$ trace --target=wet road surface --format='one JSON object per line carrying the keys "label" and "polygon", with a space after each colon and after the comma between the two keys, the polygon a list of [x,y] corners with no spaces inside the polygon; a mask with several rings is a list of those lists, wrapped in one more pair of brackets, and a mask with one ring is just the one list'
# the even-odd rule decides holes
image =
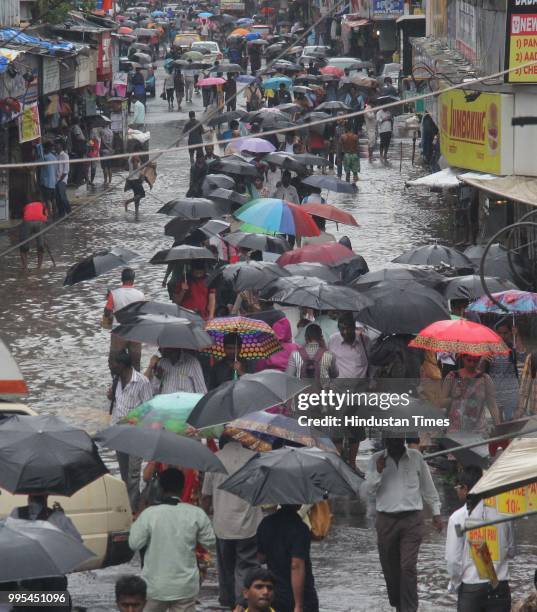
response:
{"label": "wet road surface", "polygon": [[[62,285],[67,268],[76,261],[100,249],[120,245],[134,250],[141,255],[136,263],[137,285],[151,299],[167,301],[167,294],[161,283],[165,268],[146,263],[157,250],[171,246],[173,240],[163,235],[163,228],[168,218],[156,212],[166,201],[185,194],[188,187],[188,152],[176,150],[158,160],[158,183],[142,202],[139,222],[135,221],[133,212],[124,213],[123,182],[113,175],[120,187],[90,204],[82,205],[75,216],[50,232],[47,239],[58,265],[54,269],[46,258],[43,271],[31,270],[28,276],[21,274],[18,253],[13,253],[0,261],[0,327],[2,336],[15,355],[30,388],[29,404],[38,412],[56,414],[93,432],[107,423],[106,393],[110,380],[107,364],[109,333],[99,327],[107,289],[119,285],[119,269],[92,281],[68,287]],[[410,144],[405,141],[402,169],[399,173],[399,145],[398,141],[391,147],[392,162],[388,167],[362,160],[358,197],[333,194],[327,200],[355,214],[360,228],[326,227],[339,237],[346,233],[351,239],[354,250],[363,255],[373,270],[407,249],[436,240],[450,242],[454,230],[443,205],[437,195],[404,189],[405,180],[424,173],[410,164]],[[338,502],[334,528],[328,538],[312,547],[314,572],[323,612],[371,611],[382,612],[390,610],[376,550],[375,535],[368,522],[363,504],[356,502]],[[419,567],[419,585],[423,611],[453,609],[454,599],[447,595],[443,556],[444,536],[429,530],[421,548]],[[113,583],[119,575],[136,571],[137,561],[129,565],[71,575],[70,586],[75,603],[96,612],[113,609]],[[163,147],[176,141],[187,113],[167,112],[166,103],[158,98],[149,102],[147,121],[153,147]],[[537,551],[530,536],[532,523],[524,524],[518,561],[513,567],[513,586],[519,595],[529,589],[537,562]],[[216,575],[213,568],[203,589],[203,609],[216,609]],[[444,515],[456,508],[451,489],[438,485],[447,502],[443,508]],[[17,235],[0,236],[0,250],[4,249]],[[147,348],[143,355],[143,364],[147,363],[151,353]],[[194,103],[193,110],[200,110],[199,96]],[[34,266],[34,253],[32,249],[29,265]],[[99,169],[96,182],[102,181]]]}

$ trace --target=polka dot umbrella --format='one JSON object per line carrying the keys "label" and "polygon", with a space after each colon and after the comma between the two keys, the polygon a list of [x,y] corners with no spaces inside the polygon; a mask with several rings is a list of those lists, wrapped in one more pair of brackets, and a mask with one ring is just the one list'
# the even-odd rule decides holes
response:
{"label": "polka dot umbrella", "polygon": [[272,328],[263,321],[237,316],[216,318],[207,323],[206,328],[207,333],[213,338],[215,344],[203,352],[222,358],[225,356],[224,347],[224,339],[226,335],[237,334],[242,342],[237,347],[237,359],[255,360],[268,358],[282,348]]}

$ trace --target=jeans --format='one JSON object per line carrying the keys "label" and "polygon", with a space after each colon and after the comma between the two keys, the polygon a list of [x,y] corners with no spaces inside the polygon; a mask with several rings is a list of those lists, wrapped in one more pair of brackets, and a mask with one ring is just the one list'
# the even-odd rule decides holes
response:
{"label": "jeans", "polygon": [[186,77],[184,83],[185,81],[185,98],[187,102],[192,102],[192,98],[194,86],[194,79],[190,77]]}
{"label": "jeans", "polygon": [[380,157],[386,159],[387,157],[389,147],[391,142],[392,132],[384,132],[380,133],[380,144],[379,149]]}
{"label": "jeans", "polygon": [[64,181],[59,181],[56,185],[56,203],[59,217],[62,217],[71,212],[70,204],[67,196],[66,189],[66,185]]}

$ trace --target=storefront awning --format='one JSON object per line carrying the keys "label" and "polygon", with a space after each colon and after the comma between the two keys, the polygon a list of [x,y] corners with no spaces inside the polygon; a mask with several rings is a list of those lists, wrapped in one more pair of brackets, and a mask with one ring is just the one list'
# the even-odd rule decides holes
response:
{"label": "storefront awning", "polygon": [[485,182],[499,178],[493,175],[476,172],[466,172],[461,169],[449,167],[440,171],[412,180],[405,182],[406,186],[418,186],[441,189],[457,188],[461,183],[461,181],[468,182],[463,178],[465,177],[469,180],[480,180]]}
{"label": "storefront awning", "polygon": [[537,206],[537,178],[513,175],[504,177],[495,177],[490,180],[484,180],[482,176],[480,179],[467,174],[459,175],[460,180],[469,185],[502,198],[522,203],[532,206]]}

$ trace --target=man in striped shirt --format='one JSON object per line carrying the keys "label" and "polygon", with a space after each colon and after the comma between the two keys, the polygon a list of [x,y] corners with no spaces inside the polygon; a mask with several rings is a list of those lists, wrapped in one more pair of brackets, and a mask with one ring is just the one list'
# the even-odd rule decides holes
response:
{"label": "man in striped shirt", "polygon": [[[134,369],[131,354],[124,349],[118,353],[112,354],[109,359],[109,368],[115,380],[108,396],[111,401],[111,423],[116,424],[119,420],[127,415],[129,411],[152,398],[153,394],[151,383],[145,376]],[[136,512],[138,507],[140,494],[139,488],[142,459],[138,457],[134,457],[125,453],[117,452],[117,458],[122,480],[126,483],[132,511]]]}
{"label": "man in striped shirt", "polygon": [[151,382],[154,394],[166,394],[182,391],[186,392],[206,394],[207,390],[202,369],[200,363],[196,357],[184,350],[176,348],[160,348],[161,358],[155,355],[151,359],[145,374]]}

